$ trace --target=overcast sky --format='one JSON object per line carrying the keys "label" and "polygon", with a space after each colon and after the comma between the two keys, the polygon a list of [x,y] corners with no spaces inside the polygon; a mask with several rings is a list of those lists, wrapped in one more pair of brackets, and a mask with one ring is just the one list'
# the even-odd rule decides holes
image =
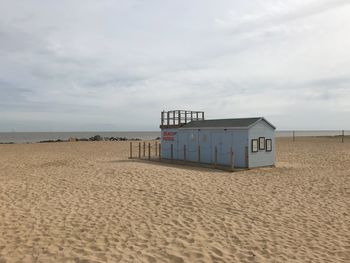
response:
{"label": "overcast sky", "polygon": [[175,109],[204,110],[207,118],[228,118],[264,116],[279,129],[350,129],[350,0],[253,0],[249,1],[237,0],[175,0],[62,0],[58,1],[36,0],[16,1],[0,0],[0,131],[55,131],[158,130],[160,111]]}

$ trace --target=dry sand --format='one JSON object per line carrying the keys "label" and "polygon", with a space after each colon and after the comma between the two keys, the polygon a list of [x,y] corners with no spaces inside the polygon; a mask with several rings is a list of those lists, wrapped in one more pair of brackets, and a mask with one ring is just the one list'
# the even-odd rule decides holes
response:
{"label": "dry sand", "polygon": [[339,139],[323,138],[298,139],[294,144],[290,139],[278,139],[277,168],[265,168],[233,173],[199,168],[127,160],[128,143],[118,142],[85,142],[18,145],[0,145],[0,262],[204,262],[350,262],[350,142],[340,144]]}

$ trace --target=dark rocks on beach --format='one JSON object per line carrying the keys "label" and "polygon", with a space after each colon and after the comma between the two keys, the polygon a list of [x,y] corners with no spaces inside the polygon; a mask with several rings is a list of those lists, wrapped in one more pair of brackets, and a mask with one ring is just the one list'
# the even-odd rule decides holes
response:
{"label": "dark rocks on beach", "polygon": [[50,143],[63,142],[67,142],[67,140],[64,140],[58,139],[56,140],[47,140],[39,141],[39,143]]}
{"label": "dark rocks on beach", "polygon": [[[100,135],[96,135],[94,136],[89,138],[88,140],[91,141],[131,141],[129,140],[138,141],[142,139],[136,138],[129,138],[131,139],[124,137],[101,137]],[[85,138],[81,139],[76,139],[79,141],[85,141],[88,139],[84,139]]]}
{"label": "dark rocks on beach", "polygon": [[100,135],[96,135],[94,136],[89,138],[89,141],[102,141],[103,139]]}
{"label": "dark rocks on beach", "polygon": [[127,141],[128,139],[124,137],[111,137],[110,136],[109,141]]}
{"label": "dark rocks on beach", "polygon": [[[39,143],[51,143],[62,142],[66,142],[85,141],[139,141],[142,139],[136,138],[117,137],[102,137],[99,135],[95,135],[95,136],[88,138],[70,138],[67,140],[63,140],[59,139],[55,140],[47,140],[39,141]],[[7,144],[11,144],[13,143],[9,143]]]}

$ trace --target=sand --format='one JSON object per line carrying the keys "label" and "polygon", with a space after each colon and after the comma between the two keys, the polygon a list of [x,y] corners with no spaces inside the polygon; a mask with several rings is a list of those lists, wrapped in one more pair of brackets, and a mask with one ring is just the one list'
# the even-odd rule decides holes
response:
{"label": "sand", "polygon": [[81,142],[41,144],[0,145],[0,262],[250,262],[350,262],[350,142],[340,144],[339,139],[323,138],[300,138],[294,144],[287,138],[277,140],[277,168],[264,168],[232,173],[202,168],[128,160],[128,142]]}

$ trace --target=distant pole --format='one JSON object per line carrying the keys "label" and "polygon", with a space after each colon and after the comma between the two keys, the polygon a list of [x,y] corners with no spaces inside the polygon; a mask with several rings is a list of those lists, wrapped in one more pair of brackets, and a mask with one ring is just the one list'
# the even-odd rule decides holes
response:
{"label": "distant pole", "polygon": [[234,169],[234,155],[232,147],[231,146],[230,153],[230,157],[231,171],[235,170]]}
{"label": "distant pole", "polygon": [[132,142],[130,142],[130,159],[132,159]]}
{"label": "distant pole", "polygon": [[146,153],[145,155],[146,144],[147,143],[143,142],[143,157],[145,157]]}
{"label": "distant pole", "polygon": [[214,163],[215,169],[217,167],[217,163],[218,159],[217,156],[218,158],[217,153],[217,146],[215,146],[215,148],[214,155],[215,153],[214,158]]}
{"label": "distant pole", "polygon": [[148,143],[148,158],[150,161],[151,153],[151,143]]}
{"label": "distant pole", "polygon": [[342,130],[342,143],[344,143],[344,140],[345,132],[346,131]]}
{"label": "distant pole", "polygon": [[161,114],[161,125],[164,125],[164,111],[162,111]]}
{"label": "distant pole", "polygon": [[186,161],[186,145],[184,145],[184,161]]}
{"label": "distant pole", "polygon": [[161,144],[159,144],[159,153],[158,151],[159,157],[159,162],[161,159]]}
{"label": "distant pole", "polygon": [[199,164],[201,160],[200,156],[201,152],[200,149],[200,145],[198,145],[198,162]]}
{"label": "distant pole", "polygon": [[293,131],[293,143],[295,140],[295,131]]}
{"label": "distant pole", "polygon": [[171,161],[173,161],[173,144],[171,144]]}
{"label": "distant pole", "polygon": [[141,143],[139,141],[139,150],[138,148],[139,154],[139,159],[141,159]]}

